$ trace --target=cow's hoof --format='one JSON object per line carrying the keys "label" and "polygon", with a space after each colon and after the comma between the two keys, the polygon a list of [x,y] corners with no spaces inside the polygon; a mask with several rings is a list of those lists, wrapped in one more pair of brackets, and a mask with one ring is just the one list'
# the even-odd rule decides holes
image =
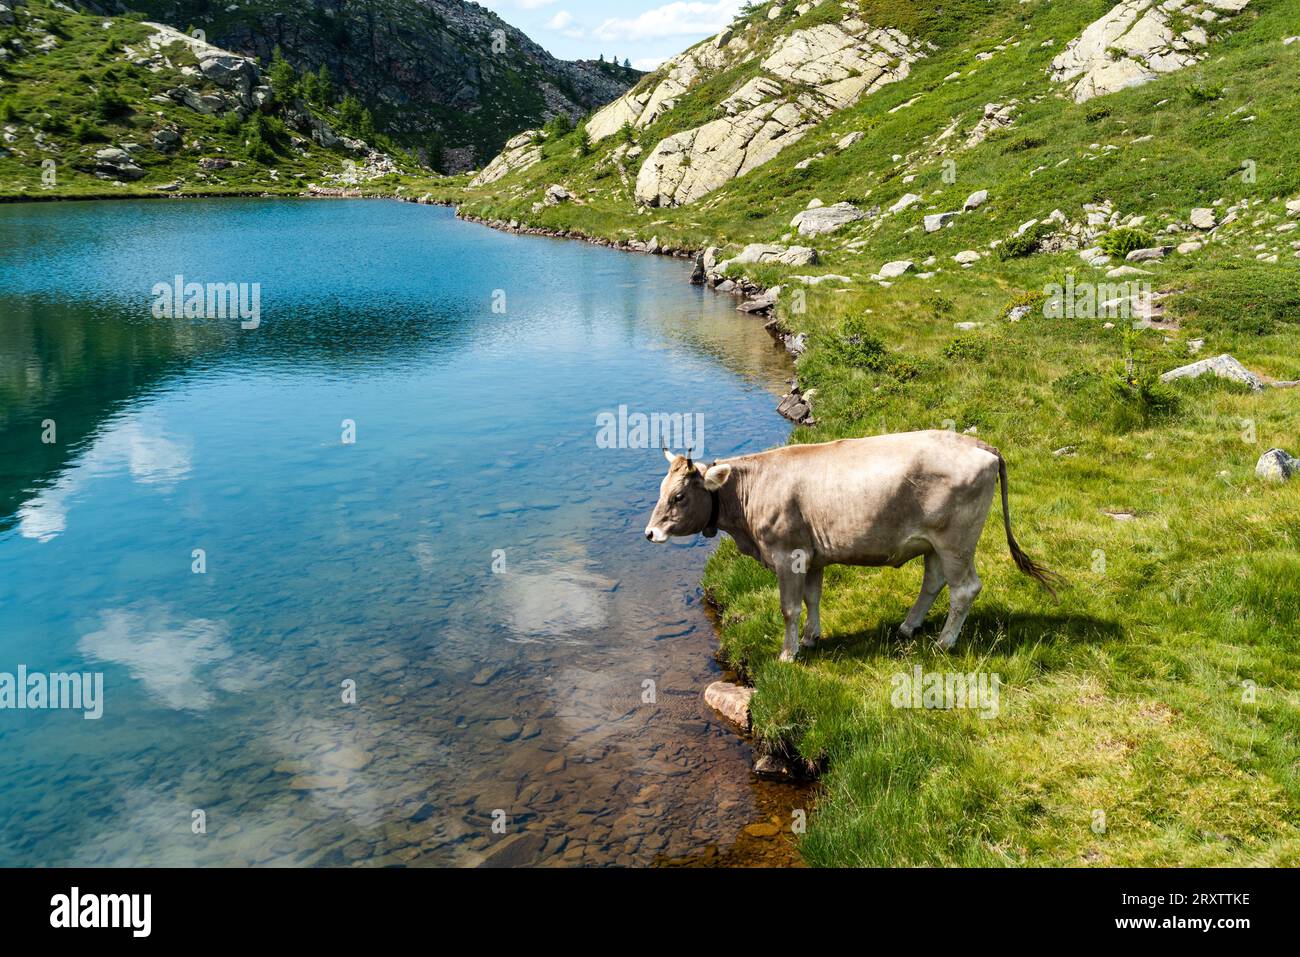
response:
{"label": "cow's hoof", "polygon": [[779,661],[784,662],[791,663],[796,660],[796,653],[784,650],[783,650],[779,656]]}
{"label": "cow's hoof", "polygon": [[935,643],[936,648],[941,651],[946,652],[952,651],[956,643],[955,639],[947,642],[938,639]]}
{"label": "cow's hoof", "polygon": [[909,641],[913,638],[914,630],[908,628],[904,625],[900,625],[895,632],[897,639],[901,641]]}
{"label": "cow's hoof", "polygon": [[800,641],[800,647],[804,649],[810,649],[815,648],[820,639],[820,635],[804,636]]}

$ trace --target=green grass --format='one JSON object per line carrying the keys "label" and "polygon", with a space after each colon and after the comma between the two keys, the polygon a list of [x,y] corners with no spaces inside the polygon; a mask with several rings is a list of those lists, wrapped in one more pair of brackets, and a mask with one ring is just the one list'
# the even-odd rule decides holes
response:
{"label": "green grass", "polygon": [[[863,19],[913,29],[940,46],[904,80],[834,117],[771,162],[687,208],[637,211],[630,190],[610,169],[615,136],[576,158],[566,138],[549,147],[546,162],[482,191],[430,183],[467,212],[614,239],[658,237],[663,245],[694,247],[780,240],[792,216],[814,198],[889,207],[904,192],[922,193],[923,202],[874,226],[869,220],[817,239],[820,265],[800,273],[838,272],[854,280],[845,292],[829,285],[806,289],[807,311],[794,314],[788,284],[779,268],[752,267],[748,276],[766,286],[785,281],[780,313],[789,329],[809,333],[810,349],[797,366],[803,388],[815,390],[816,428],[796,428],[792,442],[950,426],[977,433],[1004,451],[1015,530],[1025,549],[1069,580],[1058,606],[1011,564],[995,513],[978,557],[984,587],[960,643],[950,655],[931,644],[947,607],[941,596],[925,627],[910,644],[891,638],[919,590],[919,563],[897,570],[830,569],[822,608],[825,642],[794,666],[778,662],[781,622],[774,576],[724,541],[707,568],[705,587],[722,612],[721,654],[759,689],[753,707],[754,734],[826,768],[815,814],[799,847],[809,863],[826,865],[1274,865],[1300,864],[1300,482],[1274,487],[1254,476],[1255,461],[1275,444],[1300,454],[1300,391],[1271,389],[1259,395],[1216,380],[1163,385],[1157,375],[1191,360],[1193,339],[1206,339],[1201,356],[1232,352],[1249,368],[1280,379],[1300,379],[1300,266],[1281,201],[1300,195],[1300,142],[1290,132],[1300,103],[1300,49],[1279,39],[1294,32],[1284,2],[1255,2],[1225,30],[1200,66],[1081,106],[1057,94],[1045,75],[1051,58],[1112,4],[869,4]],[[1028,221],[1058,209],[1083,221],[1085,204],[1109,200],[1122,215],[1147,217],[1110,241],[1121,256],[1135,241],[1179,241],[1160,235],[1191,208],[1253,204],[1194,254],[1143,265],[1153,288],[1165,293],[1171,329],[1131,331],[1123,320],[1043,318],[1043,290],[1073,271],[1078,282],[1110,281],[1071,252],[990,254]],[[918,663],[928,671],[999,673],[1004,683],[998,718],[982,720],[973,711],[899,710],[890,705],[891,676]],[[709,119],[711,105],[753,73],[744,63],[682,98],[685,112],[670,114],[636,140],[647,150],[662,134]],[[1017,100],[1016,123],[974,148],[937,153],[932,142],[956,118],[951,144],[963,140],[989,103]],[[989,202],[936,234],[919,228],[926,212],[958,209],[969,192],[988,189]],[[884,261],[912,259],[943,271],[882,286],[868,278]],[[583,201],[532,211],[549,182],[562,182]],[[964,271],[950,257],[964,248],[986,255]],[[866,138],[847,152],[833,146],[853,130]],[[1019,322],[1008,321],[1009,306],[1035,307]],[[1014,37],[990,62],[973,59]],[[956,183],[944,180],[946,158],[955,161]],[[1259,243],[1279,261],[1256,260]]]}

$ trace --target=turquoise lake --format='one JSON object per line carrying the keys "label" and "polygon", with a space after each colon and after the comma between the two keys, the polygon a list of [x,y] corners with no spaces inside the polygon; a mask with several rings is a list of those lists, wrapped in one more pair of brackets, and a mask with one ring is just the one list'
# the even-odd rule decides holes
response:
{"label": "turquoise lake", "polygon": [[[682,415],[703,426],[702,458],[756,451],[784,442],[790,428],[773,410],[789,365],[755,319],[736,313],[733,300],[689,285],[687,262],[504,233],[457,221],[449,210],[388,201],[197,200],[0,205],[0,672],[83,672],[103,675],[102,717],[73,710],[0,708],[0,865],[299,865],[652,864],[731,842],[754,814],[746,745],[701,702],[702,688],[720,674],[698,580],[712,544],[700,539],[657,548],[641,537],[665,467],[659,447],[611,447],[597,438],[600,413]],[[261,323],[242,329],[238,317],[156,318],[154,286],[180,275],[188,282],[258,284]]]}

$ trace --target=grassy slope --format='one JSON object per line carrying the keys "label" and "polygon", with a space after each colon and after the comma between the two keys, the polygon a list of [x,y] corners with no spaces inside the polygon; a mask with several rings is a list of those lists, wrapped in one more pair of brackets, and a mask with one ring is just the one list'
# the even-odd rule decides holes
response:
{"label": "grassy slope", "polygon": [[[914,29],[942,46],[907,78],[836,117],[768,165],[689,208],[635,212],[620,178],[602,163],[615,138],[577,158],[574,139],[548,144],[549,160],[480,194],[442,185],[467,211],[612,237],[636,236],[681,246],[777,239],[811,198],[888,205],[907,190],[927,199],[874,231],[860,223],[817,241],[825,270],[858,278],[848,291],[809,289],[807,314],[784,316],[788,325],[813,334],[799,377],[817,392],[818,427],[796,429],[793,442],[939,426],[948,419],[1001,447],[1009,460],[1012,511],[1021,544],[1072,582],[1057,607],[1011,565],[995,514],[979,553],[985,588],[954,655],[929,646],[947,603],[941,596],[920,639],[905,647],[888,639],[920,588],[920,563],[898,571],[836,568],[827,573],[823,646],[796,666],[778,664],[780,621],[774,577],[724,542],[707,570],[706,587],[724,608],[723,652],[754,678],[756,733],[830,762],[823,795],[801,847],[816,864],[1300,864],[1300,689],[1294,669],[1300,613],[1300,484],[1265,486],[1252,473],[1257,456],[1274,444],[1300,453],[1300,393],[1284,389],[1255,395],[1215,382],[1144,391],[1124,385],[1126,359],[1140,379],[1188,361],[1188,339],[1206,338],[1205,356],[1230,351],[1253,369],[1284,379],[1300,378],[1300,260],[1274,226],[1286,221],[1280,200],[1300,195],[1300,147],[1292,133],[1300,100],[1300,46],[1280,43],[1297,28],[1285,2],[1256,1],[1204,63],[1180,74],[1081,106],[1052,95],[1044,70],[1054,53],[1110,4],[979,4],[981,16],[949,4],[954,20],[921,17]],[[1006,304],[1074,270],[1079,283],[1102,278],[1070,252],[1002,262],[995,254],[962,271],[948,258],[961,249],[978,249],[1058,207],[1078,221],[1082,203],[1105,199],[1159,227],[1219,198],[1259,203],[1203,251],[1152,266],[1155,288],[1183,292],[1171,305],[1180,333],[1105,331],[1100,320],[1003,319]],[[1006,683],[995,721],[961,711],[898,711],[889,706],[890,676],[919,662],[928,670],[997,672]],[[988,101],[1022,100],[1015,128],[958,154],[956,184],[943,184],[939,159],[924,160],[923,145],[958,116],[968,130]],[[905,361],[882,373],[846,366],[832,347],[847,318],[863,322]],[[931,279],[905,277],[887,289],[865,280],[885,260],[934,256],[942,270]],[[988,205],[935,235],[919,230],[923,213],[954,208],[979,187],[991,191]],[[529,211],[547,182],[574,188],[586,203]],[[894,154],[916,153],[917,180],[904,185]],[[886,24],[902,7],[868,3],[868,21]],[[850,130],[865,130],[866,140],[838,155],[831,145]],[[980,64],[973,56],[1014,35],[1022,42]],[[951,348],[958,321],[984,323]],[[1277,264],[1256,262],[1258,243],[1281,256]],[[801,173],[793,164],[820,151],[829,155]],[[1247,159],[1257,164],[1254,183],[1237,175]],[[1242,700],[1247,679],[1258,686],[1255,703]],[[1106,510],[1134,511],[1134,521],[1115,521]],[[755,279],[778,282],[779,272],[759,270]],[[870,235],[860,253],[845,244]]]}
{"label": "grassy slope", "polygon": [[[20,38],[27,52],[0,63],[0,127],[14,127],[17,140],[1,144],[10,155],[0,154],[0,196],[41,198],[98,195],[157,195],[156,186],[182,180],[181,193],[299,193],[308,182],[326,183],[342,169],[349,154],[341,149],[328,151],[301,134],[291,134],[280,125],[273,162],[256,162],[247,151],[249,125],[231,127],[220,116],[205,116],[176,103],[156,103],[149,98],[183,83],[204,94],[218,89],[200,77],[183,77],[178,68],[196,63],[193,54],[178,44],[168,53],[178,69],[154,73],[130,63],[123,52],[126,46],[141,52],[150,29],[130,18],[109,18],[60,10],[43,0],[30,0],[28,6],[17,8],[17,26],[0,27],[0,42]],[[133,158],[148,172],[143,179],[118,185],[75,168],[86,164],[97,149],[133,141],[143,145]],[[166,125],[182,129],[184,146],[170,153],[153,150],[150,132]],[[129,104],[129,114],[105,117],[97,107],[97,95],[102,91],[113,91]],[[226,157],[240,164],[225,170],[200,172],[197,161],[204,157]],[[55,160],[56,183],[51,187],[42,183],[42,160]],[[393,178],[367,183],[367,189],[391,192],[397,183]],[[51,51],[37,51],[37,41],[51,32],[59,44]],[[84,121],[96,136],[83,142],[76,136],[77,121]],[[51,148],[42,149],[35,139],[39,131]]]}

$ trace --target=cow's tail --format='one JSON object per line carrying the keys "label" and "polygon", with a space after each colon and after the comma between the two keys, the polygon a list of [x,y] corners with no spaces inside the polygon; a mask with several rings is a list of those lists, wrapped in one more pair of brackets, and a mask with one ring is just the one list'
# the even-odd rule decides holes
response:
{"label": "cow's tail", "polygon": [[1008,546],[1012,557],[1019,570],[1038,581],[1052,597],[1056,601],[1060,601],[1055,587],[1064,584],[1064,580],[1060,575],[1033,561],[1019,546],[1012,533],[1008,496],[1008,474],[1005,460],[997,450],[989,448],[998,458],[1002,508]]}

